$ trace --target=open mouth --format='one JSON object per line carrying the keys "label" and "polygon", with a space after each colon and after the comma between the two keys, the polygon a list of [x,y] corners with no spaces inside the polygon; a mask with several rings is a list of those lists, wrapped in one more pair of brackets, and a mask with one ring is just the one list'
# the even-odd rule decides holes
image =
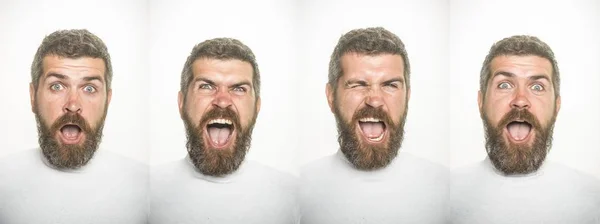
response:
{"label": "open mouth", "polygon": [[233,136],[232,138],[235,128],[235,127],[230,119],[221,118],[219,119],[213,119],[208,122],[207,121],[206,130],[208,141],[214,148],[221,149],[226,147],[232,142]]}
{"label": "open mouth", "polygon": [[80,143],[83,137],[83,133],[81,127],[75,124],[67,124],[58,129],[60,130],[59,135],[61,139],[64,144],[75,144]]}
{"label": "open mouth", "polygon": [[387,128],[385,122],[379,119],[371,117],[366,117],[368,118],[363,118],[359,119],[358,125],[359,125],[362,135],[365,137],[368,142],[379,143],[377,142],[382,142],[387,132]]}
{"label": "open mouth", "polygon": [[509,123],[506,127],[507,132],[509,137],[514,141],[517,142],[521,142],[527,140],[531,134],[532,130],[532,126],[529,122],[525,121],[521,121],[517,120],[518,121],[513,121]]}

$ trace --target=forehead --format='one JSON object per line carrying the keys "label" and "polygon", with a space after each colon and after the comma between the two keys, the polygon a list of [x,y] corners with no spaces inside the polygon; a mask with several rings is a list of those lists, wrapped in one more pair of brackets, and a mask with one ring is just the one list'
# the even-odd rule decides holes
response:
{"label": "forehead", "polygon": [[343,73],[342,79],[343,78],[375,77],[388,76],[403,76],[404,72],[404,59],[399,55],[388,54],[372,55],[353,53],[346,53],[341,58],[341,66]]}
{"label": "forehead", "polygon": [[501,55],[496,57],[491,61],[490,66],[491,73],[493,78],[494,74],[501,72],[507,72],[520,76],[543,75],[550,78],[553,74],[553,70],[551,62],[547,59],[539,56],[531,55],[520,56],[514,55]]}
{"label": "forehead", "polygon": [[229,59],[225,60],[206,58],[201,58],[193,61],[192,68],[193,78],[204,78],[211,79],[211,81],[225,81],[229,80],[233,81],[246,80],[251,80],[253,75],[253,69],[251,64],[247,62],[241,60],[235,59]]}
{"label": "forehead", "polygon": [[106,67],[103,59],[97,58],[88,57],[70,58],[62,57],[55,55],[48,55],[43,58],[42,67],[43,75],[46,76],[51,73],[56,73],[67,76],[82,75],[101,75],[105,74]]}

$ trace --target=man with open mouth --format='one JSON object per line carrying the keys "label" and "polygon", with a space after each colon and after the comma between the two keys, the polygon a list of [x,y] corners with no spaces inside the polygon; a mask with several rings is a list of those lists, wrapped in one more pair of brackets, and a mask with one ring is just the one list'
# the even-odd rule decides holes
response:
{"label": "man with open mouth", "polygon": [[98,148],[111,97],[112,66],[107,47],[100,38],[86,30],[59,30],[45,37],[35,54],[31,69],[32,80],[29,87],[32,110],[36,118],[39,137],[39,149],[18,153],[2,160],[0,167],[0,223],[146,223],[146,212],[147,166]]}
{"label": "man with open mouth", "polygon": [[326,93],[329,106],[337,122],[339,150],[336,154],[314,161],[303,168],[301,172],[301,203],[302,223],[443,223],[446,197],[447,171],[442,166],[400,151],[410,95],[410,68],[406,50],[403,43],[396,35],[381,27],[352,30],[342,36],[332,54],[329,69],[329,80],[326,86]]}
{"label": "man with open mouth", "polygon": [[238,40],[230,38],[215,38],[197,44],[192,50],[184,66],[181,77],[181,87],[178,97],[179,111],[185,127],[187,138],[187,156],[181,160],[154,167],[151,171],[151,204],[150,223],[296,223],[299,218],[295,194],[295,180],[289,175],[245,159],[246,154],[250,148],[251,134],[260,109],[260,75],[255,56],[249,47]]}
{"label": "man with open mouth", "polygon": [[459,168],[451,174],[451,218],[454,223],[600,223],[600,184],[595,178],[560,164],[545,160],[552,144],[552,135],[555,121],[561,106],[559,69],[553,52],[547,44],[534,36],[519,35],[503,39],[492,46],[483,64],[480,75],[480,88],[478,96],[478,104],[485,131],[487,158],[478,164]]}

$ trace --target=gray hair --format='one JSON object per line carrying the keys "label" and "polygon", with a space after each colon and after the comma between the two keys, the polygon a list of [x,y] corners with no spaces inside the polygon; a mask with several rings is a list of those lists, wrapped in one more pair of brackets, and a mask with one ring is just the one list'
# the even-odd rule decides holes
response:
{"label": "gray hair", "polygon": [[235,59],[250,63],[253,69],[253,73],[252,82],[255,95],[258,97],[260,93],[260,74],[255,56],[249,47],[245,45],[239,40],[231,38],[215,38],[200,43],[194,46],[191,53],[188,57],[183,69],[181,76],[181,85],[180,89],[184,96],[186,96],[190,82],[191,82],[193,77],[192,64],[198,59],[203,59],[201,58],[210,59],[226,60]]}
{"label": "gray hair", "polygon": [[335,92],[337,88],[337,83],[339,79],[343,74],[341,62],[341,57],[347,53],[355,53],[373,56],[384,54],[400,55],[403,59],[404,63],[404,76],[407,89],[410,89],[410,65],[405,47],[399,37],[387,30],[381,27],[373,27],[375,28],[355,29],[341,36],[331,56],[329,65],[328,84],[332,86]]}
{"label": "gray hair", "polygon": [[487,90],[487,85],[491,76],[490,64],[493,59],[503,55],[508,56],[512,55],[517,56],[528,56],[532,55],[541,57],[547,59],[551,63],[553,71],[552,72],[552,81],[555,92],[555,97],[560,96],[560,75],[558,66],[553,52],[549,46],[538,38],[534,36],[522,35],[515,35],[501,40],[495,43],[491,48],[483,63],[483,64],[480,74],[480,90],[484,97]]}
{"label": "gray hair", "polygon": [[74,29],[70,30],[59,30],[52,33],[44,38],[35,55],[31,68],[31,76],[34,87],[37,90],[40,78],[43,72],[43,60],[46,55],[54,55],[67,58],[75,59],[83,57],[99,58],[103,60],[105,64],[105,77],[107,88],[107,90],[111,88],[112,74],[112,68],[110,56],[106,46],[100,38],[85,29]]}

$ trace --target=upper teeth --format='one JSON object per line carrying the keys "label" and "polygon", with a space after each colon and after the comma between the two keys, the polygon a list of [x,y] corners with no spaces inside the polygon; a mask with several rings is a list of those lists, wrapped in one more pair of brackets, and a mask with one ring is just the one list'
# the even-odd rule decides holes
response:
{"label": "upper teeth", "polygon": [[358,121],[363,122],[381,122],[381,120],[379,119],[374,118],[370,117],[368,118],[362,118]]}
{"label": "upper teeth", "polygon": [[228,119],[213,119],[208,122],[208,124],[216,124],[214,123],[222,124],[226,124],[231,125],[232,123],[232,121]]}

